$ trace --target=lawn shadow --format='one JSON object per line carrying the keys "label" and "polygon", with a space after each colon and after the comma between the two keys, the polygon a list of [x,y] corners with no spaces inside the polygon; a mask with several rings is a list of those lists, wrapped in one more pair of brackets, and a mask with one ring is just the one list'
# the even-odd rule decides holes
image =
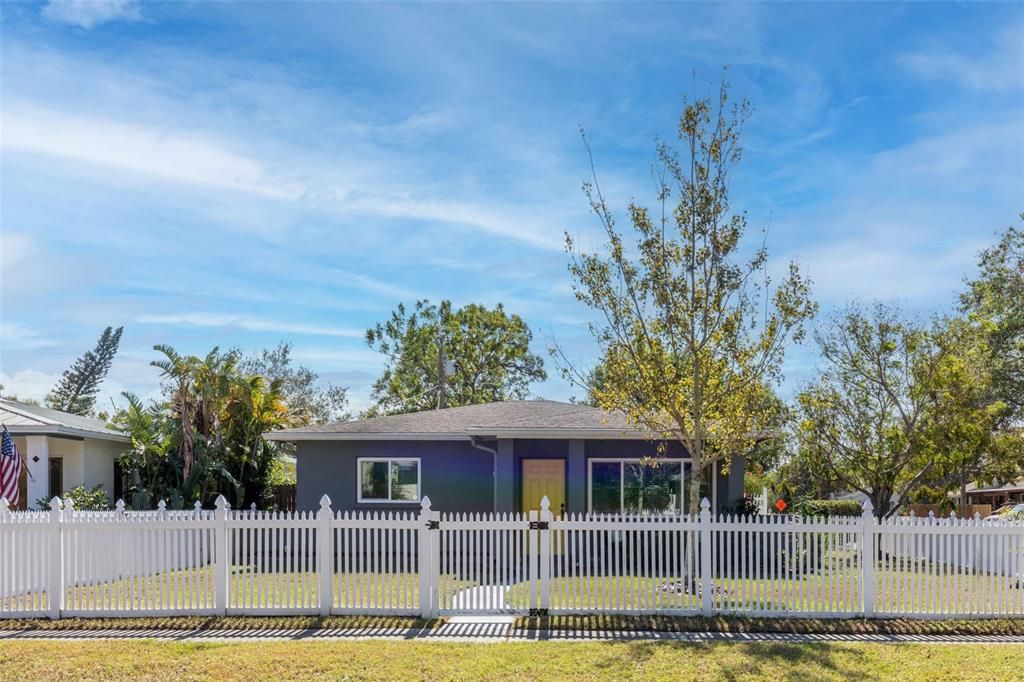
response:
{"label": "lawn shadow", "polygon": [[[669,647],[683,655],[699,653],[716,662],[719,667],[715,671],[716,678],[729,681],[752,678],[776,678],[781,671],[791,671],[796,666],[805,671],[819,669],[832,674],[819,677],[802,673],[801,680],[833,679],[835,675],[862,680],[882,680],[877,676],[865,677],[862,664],[867,654],[862,648],[837,643],[821,642],[788,643],[780,642],[682,641],[658,641],[637,640],[628,642],[608,642],[609,647],[627,647],[627,656],[636,666],[641,666],[656,655],[658,648]],[[732,647],[742,647],[742,656],[715,655],[715,652]]]}

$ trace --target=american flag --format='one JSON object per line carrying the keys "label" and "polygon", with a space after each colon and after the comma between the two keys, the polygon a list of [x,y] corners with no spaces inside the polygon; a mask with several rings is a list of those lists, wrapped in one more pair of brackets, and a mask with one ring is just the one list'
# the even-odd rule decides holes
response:
{"label": "american flag", "polygon": [[0,498],[5,498],[13,508],[19,504],[19,486],[22,464],[22,458],[9,432],[5,425],[0,443]]}

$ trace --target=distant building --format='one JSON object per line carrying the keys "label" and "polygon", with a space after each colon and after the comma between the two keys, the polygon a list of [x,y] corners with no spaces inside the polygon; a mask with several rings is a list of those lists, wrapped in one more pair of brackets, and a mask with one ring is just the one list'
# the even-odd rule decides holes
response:
{"label": "distant building", "polygon": [[25,458],[27,469],[22,473],[21,508],[34,508],[39,499],[50,499],[78,486],[85,486],[88,490],[100,485],[112,502],[121,496],[121,479],[118,469],[118,458],[127,448],[131,438],[100,420],[0,398],[0,425],[7,427],[19,451]]}

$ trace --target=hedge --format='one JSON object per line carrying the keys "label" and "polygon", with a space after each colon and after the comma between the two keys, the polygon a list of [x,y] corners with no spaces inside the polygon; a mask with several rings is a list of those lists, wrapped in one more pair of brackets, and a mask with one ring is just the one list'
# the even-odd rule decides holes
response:
{"label": "hedge", "polygon": [[861,503],[856,500],[849,499],[847,500],[805,500],[795,503],[792,508],[792,513],[799,514],[803,516],[862,516],[863,510]]}

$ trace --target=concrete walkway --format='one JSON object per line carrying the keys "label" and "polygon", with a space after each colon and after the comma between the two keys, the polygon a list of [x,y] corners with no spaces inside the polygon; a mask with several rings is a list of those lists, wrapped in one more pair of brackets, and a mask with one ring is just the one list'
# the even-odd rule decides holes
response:
{"label": "concrete walkway", "polygon": [[231,642],[280,641],[396,640],[486,643],[542,641],[573,642],[657,641],[676,642],[773,642],[777,643],[844,642],[909,643],[975,643],[1024,644],[1024,636],[955,635],[813,634],[625,631],[582,631],[512,630],[513,617],[497,616],[451,617],[442,627],[430,629],[374,628],[289,630],[282,629],[250,630],[48,630],[0,631],[0,641],[15,640],[135,640]]}

